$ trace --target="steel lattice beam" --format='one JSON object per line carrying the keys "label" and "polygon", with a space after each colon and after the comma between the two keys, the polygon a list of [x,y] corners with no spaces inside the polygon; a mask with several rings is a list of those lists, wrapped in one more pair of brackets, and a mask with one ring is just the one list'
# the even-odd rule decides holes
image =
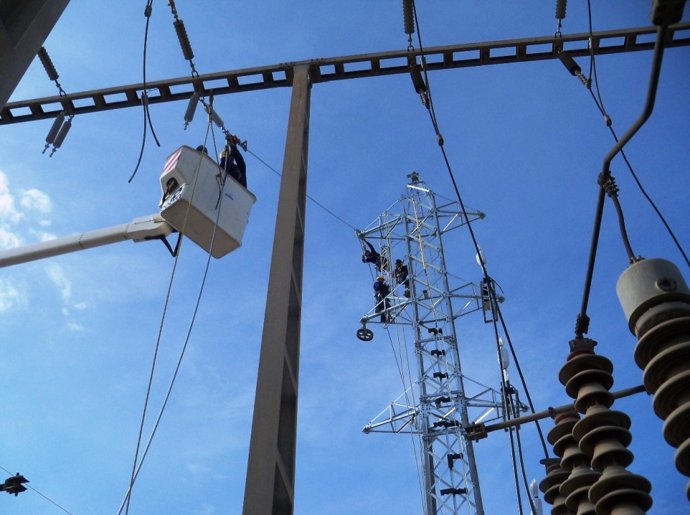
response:
{"label": "steel lattice beam", "polygon": [[[400,50],[331,58],[323,58],[200,75],[148,82],[146,88],[149,105],[188,99],[196,91],[207,96],[291,86],[294,67],[308,65],[313,83],[359,78],[408,73],[410,59],[419,58],[420,51]],[[653,49],[656,27],[644,27],[578,34],[442,46],[423,49],[429,71],[457,68],[555,59],[562,49],[576,57],[589,55],[589,40],[595,55],[611,54]],[[141,105],[143,84],[133,84],[64,95],[13,102],[0,109],[0,125],[52,118],[64,110],[74,115]],[[690,46],[690,22],[668,28],[667,47]]]}

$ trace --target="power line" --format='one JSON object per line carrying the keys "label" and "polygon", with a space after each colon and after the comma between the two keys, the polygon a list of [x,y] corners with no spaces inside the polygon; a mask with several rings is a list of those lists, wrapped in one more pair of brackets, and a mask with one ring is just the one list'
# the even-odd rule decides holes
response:
{"label": "power line", "polygon": [[[55,501],[35,488],[28,484],[25,484],[26,488],[27,488],[33,491],[43,498],[51,503],[64,512],[70,515],[74,515],[73,514]],[[4,467],[0,465],[0,469],[1,469],[10,475],[14,475],[9,470]]]}

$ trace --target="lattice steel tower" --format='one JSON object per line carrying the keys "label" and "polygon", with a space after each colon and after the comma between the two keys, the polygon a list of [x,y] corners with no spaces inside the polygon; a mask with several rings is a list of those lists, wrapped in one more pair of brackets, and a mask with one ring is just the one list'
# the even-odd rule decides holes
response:
{"label": "lattice steel tower", "polygon": [[[430,190],[413,171],[404,196],[386,211],[369,228],[358,232],[364,251],[371,250],[374,241],[380,248],[372,254],[381,256],[371,261],[378,274],[376,281],[385,283],[383,294],[376,297],[374,308],[361,319],[362,327],[356,332],[359,338],[366,341],[373,339],[373,332],[366,326],[376,323],[410,334],[414,342],[414,357],[417,367],[417,381],[410,380],[403,395],[363,428],[365,432],[416,433],[421,444],[418,452],[423,472],[424,490],[423,502],[425,515],[442,515],[465,513],[480,515],[484,513],[472,443],[466,437],[464,427],[491,412],[498,417],[502,416],[500,393],[463,376],[454,320],[473,311],[489,311],[479,287],[448,272],[444,256],[443,235],[468,223],[456,202],[443,199]],[[470,222],[483,217],[482,212],[467,213]],[[477,418],[469,419],[476,412]]]}

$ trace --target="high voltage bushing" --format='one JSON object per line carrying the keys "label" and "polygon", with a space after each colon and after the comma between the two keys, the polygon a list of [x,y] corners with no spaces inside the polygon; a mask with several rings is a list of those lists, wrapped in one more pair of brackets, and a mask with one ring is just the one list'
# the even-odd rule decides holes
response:
{"label": "high voltage bushing", "polygon": [[[682,474],[690,477],[690,291],[679,270],[673,263],[662,259],[647,259],[631,264],[618,280],[616,290],[631,331],[639,339],[634,354],[637,365],[644,371],[643,382],[646,390],[654,396],[653,407],[656,414],[664,421],[663,434],[666,441],[677,450],[675,454],[675,465]],[[690,500],[690,482],[686,488],[686,494]]]}
{"label": "high voltage bushing", "polygon": [[595,340],[579,337],[570,341],[570,353],[559,374],[559,380],[565,386],[567,394],[575,399],[575,409],[585,416],[573,426],[572,433],[579,447],[591,460],[591,468],[602,475],[589,489],[588,498],[595,505],[597,514],[624,513],[643,513],[651,507],[652,500],[649,494],[652,486],[647,479],[624,468],[633,463],[634,455],[627,447],[632,440],[629,417],[623,412],[611,410],[614,398],[609,390],[613,383],[613,366],[608,359],[594,353]]}
{"label": "high voltage bushing", "polygon": [[[589,457],[581,451],[572,433],[573,428],[580,418],[576,411],[572,409],[554,416],[555,426],[547,435],[548,440],[553,446],[554,453],[561,458],[559,467],[565,474],[559,477],[560,481],[558,487],[562,502],[570,512],[582,515],[595,515],[595,508],[588,498],[589,487],[597,481],[599,474],[591,469]],[[545,495],[551,485],[548,476],[540,486]],[[554,512],[562,510],[562,506],[557,507],[554,503]]]}
{"label": "high voltage bushing", "polygon": [[405,33],[409,35],[413,34],[415,32],[414,25],[413,4],[413,0],[403,0],[402,4],[403,6],[404,28]]}
{"label": "high voltage bushing", "polygon": [[544,495],[544,500],[553,506],[551,514],[565,514],[569,512],[565,506],[565,498],[560,491],[560,486],[567,478],[569,474],[561,466],[561,460],[557,458],[546,458],[539,461],[545,466],[547,475],[539,484],[539,488]]}

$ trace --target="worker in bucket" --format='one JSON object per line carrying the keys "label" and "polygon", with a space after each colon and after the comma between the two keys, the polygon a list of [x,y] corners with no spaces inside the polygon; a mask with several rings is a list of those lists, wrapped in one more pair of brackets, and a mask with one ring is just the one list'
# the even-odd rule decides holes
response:
{"label": "worker in bucket", "polygon": [[228,174],[240,183],[243,187],[247,188],[246,166],[245,162],[238,148],[239,138],[236,136],[228,134],[226,137],[226,144],[225,148],[221,154],[220,167]]}

